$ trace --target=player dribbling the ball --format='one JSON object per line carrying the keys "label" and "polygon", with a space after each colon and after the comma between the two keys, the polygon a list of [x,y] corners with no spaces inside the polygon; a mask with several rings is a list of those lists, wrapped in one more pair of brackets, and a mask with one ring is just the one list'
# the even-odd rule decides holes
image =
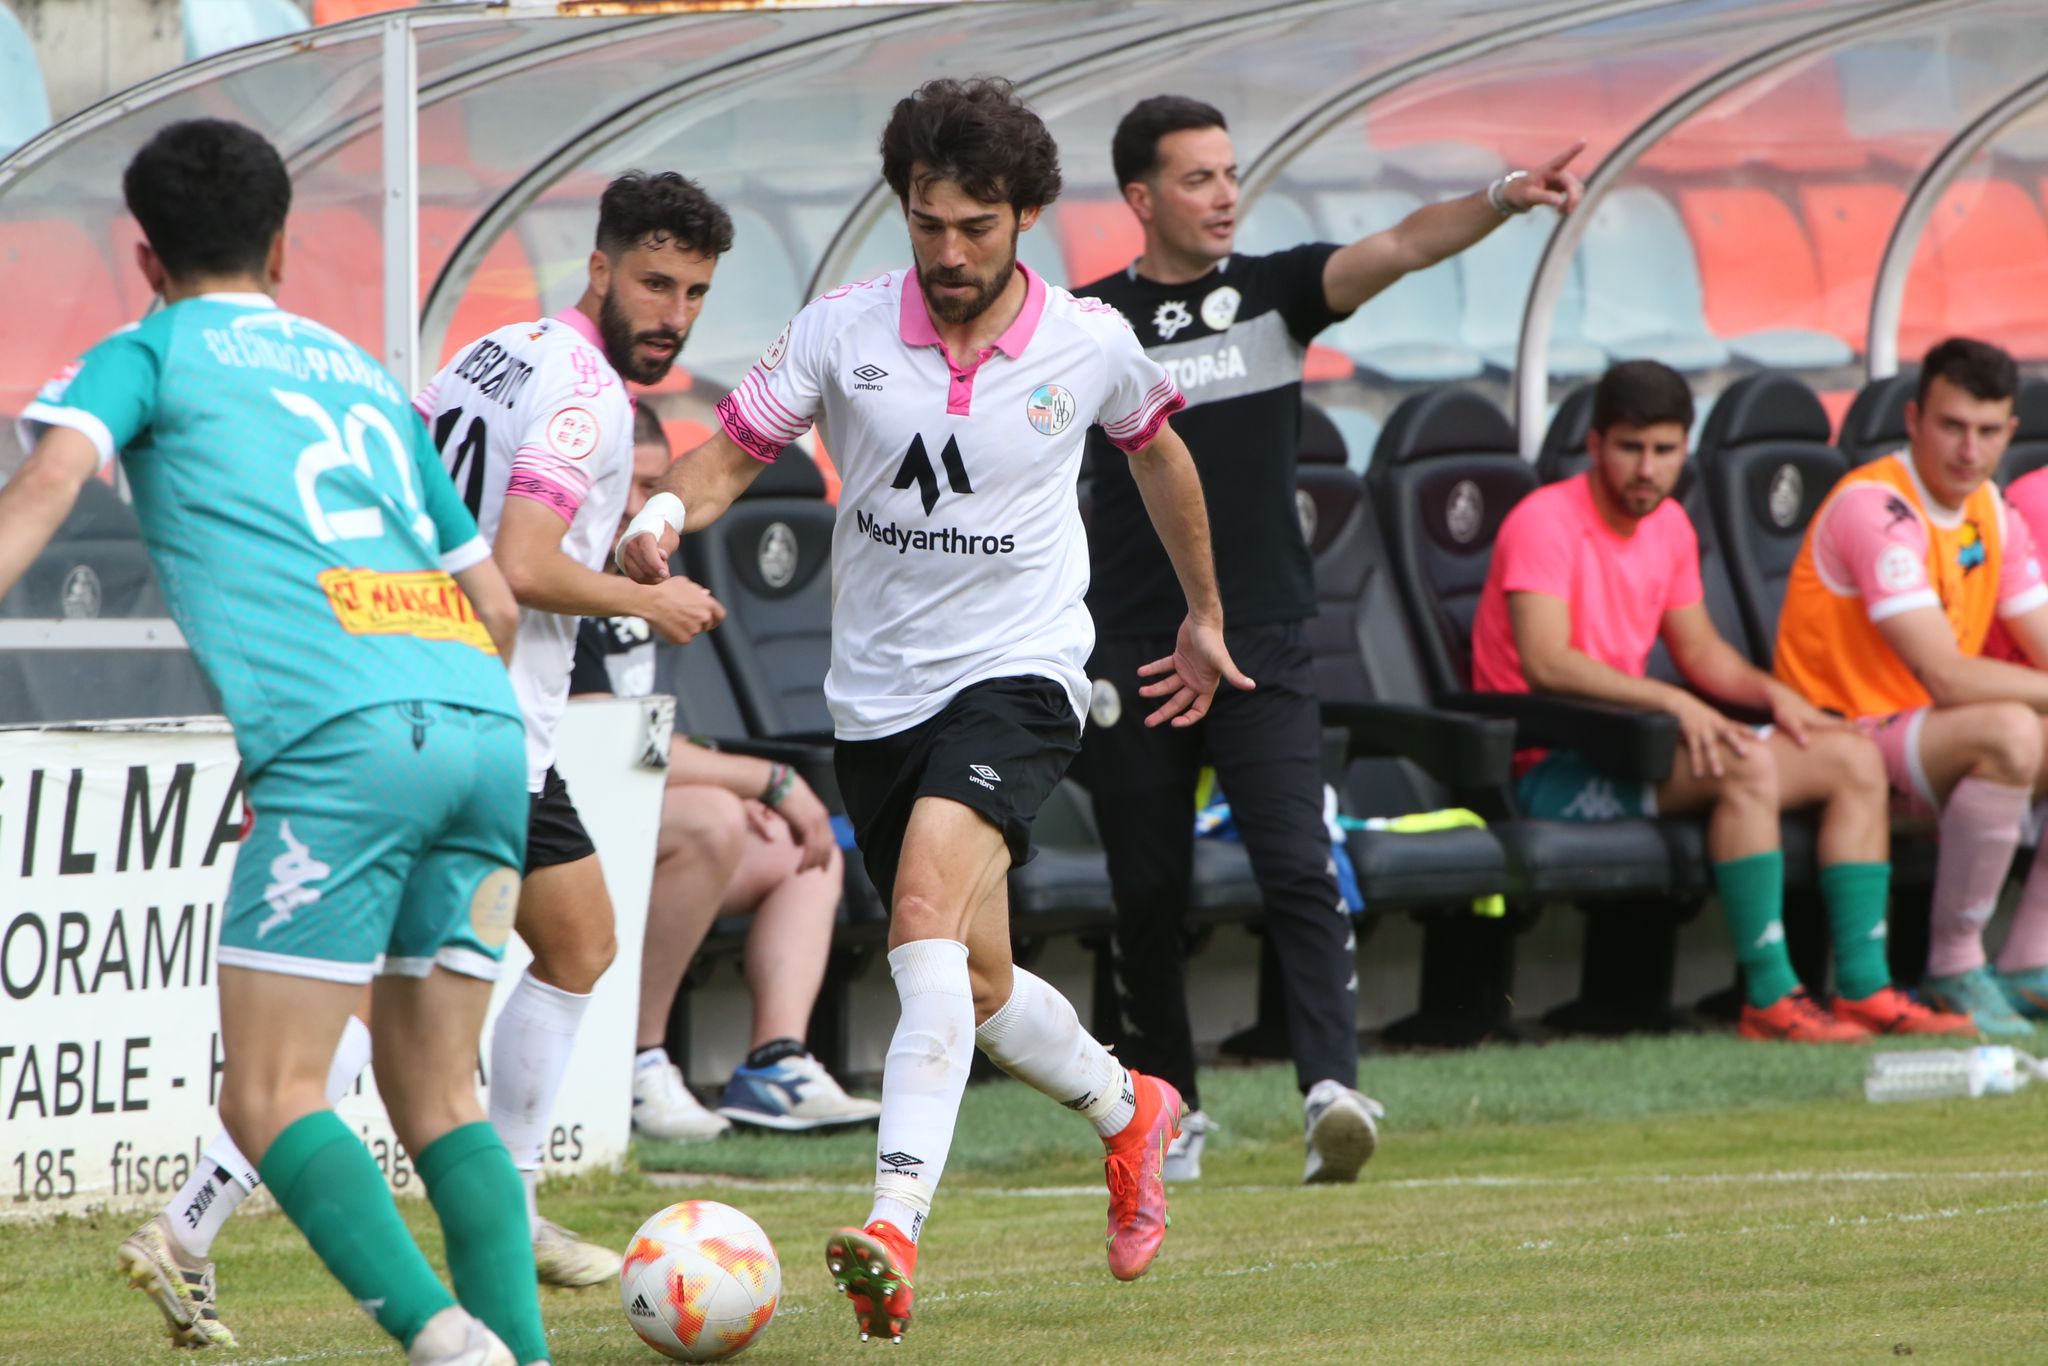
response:
{"label": "player dribbling the ball", "polygon": [[835,769],[868,871],[892,909],[889,960],[902,1011],[885,1059],[874,1200],[866,1221],[827,1239],[827,1267],[853,1303],[860,1333],[899,1337],[910,1317],[917,1246],[950,1146],[973,1049],[1094,1124],[1105,1145],[1109,1264],[1119,1280],[1142,1276],[1162,1244],[1166,1225],[1160,1164],[1184,1106],[1170,1084],[1126,1070],[1086,1031],[1061,993],[1011,962],[1006,873],[1031,856],[1031,822],[1077,750],[1088,693],[1087,551],[1074,488],[1087,430],[1097,423],[1128,457],[1190,605],[1173,654],[1146,667],[1154,723],[1190,724],[1205,713],[1220,681],[1250,688],[1226,652],[1200,485],[1186,449],[1166,421],[1183,403],[1171,377],[1145,355],[1120,314],[1051,285],[1016,261],[1016,242],[1061,188],[1056,148],[1046,128],[1002,80],[934,81],[897,104],[881,139],[883,173],[905,210],[916,266],[831,291],[805,308],[718,409],[721,430],[677,461],[619,544],[620,565],[641,582],[660,582],[679,531],[714,521],[786,444],[820,422],[845,477],[833,547],[834,639],[825,691],[835,722]]}

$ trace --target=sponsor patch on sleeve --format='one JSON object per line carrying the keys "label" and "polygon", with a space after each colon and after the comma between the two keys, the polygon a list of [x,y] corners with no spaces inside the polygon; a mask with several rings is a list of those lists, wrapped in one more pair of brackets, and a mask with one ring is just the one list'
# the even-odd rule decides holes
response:
{"label": "sponsor patch on sleeve", "polygon": [[1899,593],[1921,586],[1925,581],[1924,567],[1920,558],[1907,545],[1891,544],[1881,552],[1876,567],[1876,577],[1879,585],[1888,592]]}
{"label": "sponsor patch on sleeve", "polygon": [[558,410],[549,420],[545,432],[546,441],[552,451],[566,459],[580,461],[588,457],[598,447],[601,431],[598,419],[588,410],[577,405]]}

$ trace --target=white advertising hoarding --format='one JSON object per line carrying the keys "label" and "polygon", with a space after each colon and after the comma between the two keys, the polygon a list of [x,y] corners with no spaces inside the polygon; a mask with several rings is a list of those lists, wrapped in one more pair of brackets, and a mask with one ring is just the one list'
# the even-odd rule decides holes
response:
{"label": "white advertising hoarding", "polygon": [[[244,819],[239,762],[230,733],[217,722],[101,729],[0,731],[0,1217],[34,1217],[97,1206],[149,1206],[176,1190],[215,1131],[220,1061],[214,949]],[[618,955],[585,1015],[543,1156],[551,1173],[617,1165],[627,1148],[640,951],[665,774],[643,761],[666,750],[666,698],[586,700],[570,706],[559,736],[558,766],[600,853],[618,921]],[[367,1075],[338,1107],[402,1193],[420,1189]],[[515,937],[492,1006],[492,1018],[529,958]]]}

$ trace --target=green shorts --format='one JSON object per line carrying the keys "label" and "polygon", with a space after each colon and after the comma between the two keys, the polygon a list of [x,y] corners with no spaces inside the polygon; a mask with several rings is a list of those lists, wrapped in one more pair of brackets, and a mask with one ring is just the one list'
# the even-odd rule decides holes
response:
{"label": "green shorts", "polygon": [[1533,818],[1567,820],[1609,820],[1633,817],[1653,817],[1657,814],[1656,791],[1651,784],[1614,779],[1599,773],[1574,751],[1552,750],[1517,780],[1516,794],[1524,815]]}
{"label": "green shorts", "polygon": [[485,980],[496,978],[513,924],[526,843],[527,807],[523,729],[519,719],[443,703],[413,702],[375,706],[331,720],[277,756],[249,782],[253,826],[240,846],[217,958],[225,965],[349,983],[369,982],[379,971],[425,977],[436,964]]}

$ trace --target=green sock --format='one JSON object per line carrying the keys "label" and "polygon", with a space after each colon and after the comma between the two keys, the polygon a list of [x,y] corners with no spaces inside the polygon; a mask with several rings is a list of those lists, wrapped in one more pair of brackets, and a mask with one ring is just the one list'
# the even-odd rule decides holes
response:
{"label": "green sock", "polygon": [[549,1351],[539,1309],[533,1249],[523,1183],[503,1143],[488,1122],[475,1122],[447,1132],[416,1156],[416,1164],[441,1223],[453,1281],[462,1306],[496,1332],[521,1364],[548,1361]]}
{"label": "green sock", "polygon": [[408,1346],[431,1317],[455,1303],[411,1237],[396,1208],[382,1172],[357,1137],[331,1110],[306,1115],[282,1131],[257,1164],[262,1180],[334,1276],[389,1334]]}
{"label": "green sock", "polygon": [[1782,921],[1783,887],[1783,852],[1775,850],[1713,865],[1714,878],[1734,943],[1736,957],[1743,969],[1748,1001],[1752,1007],[1768,1007],[1800,985],[1789,960]]}
{"label": "green sock", "polygon": [[1886,949],[1886,916],[1891,869],[1889,863],[1841,863],[1821,868],[1819,880],[1834,944],[1837,994],[1849,1000],[1861,1000],[1892,984]]}

